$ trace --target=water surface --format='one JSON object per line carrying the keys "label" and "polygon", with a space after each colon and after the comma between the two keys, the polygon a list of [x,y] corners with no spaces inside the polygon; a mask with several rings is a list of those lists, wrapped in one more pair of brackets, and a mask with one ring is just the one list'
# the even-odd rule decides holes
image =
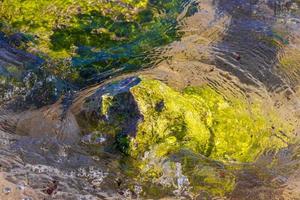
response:
{"label": "water surface", "polygon": [[[140,1],[145,4],[138,4],[134,1],[112,1],[111,8],[104,8],[99,13],[100,6],[79,1],[78,6],[63,4],[59,1],[37,5],[32,1],[5,1],[0,2],[0,20],[1,24],[0,43],[0,166],[1,172],[9,182],[32,189],[34,194],[24,192],[23,197],[42,199],[175,199],[300,199],[300,151],[297,139],[299,125],[300,35],[300,2],[296,0],[198,0]],[[297,137],[286,147],[277,152],[265,151],[256,161],[249,163],[216,161],[201,155],[192,156],[188,154],[184,156],[192,159],[196,167],[218,175],[219,183],[209,185],[205,175],[199,183],[204,189],[196,194],[182,172],[180,163],[175,167],[175,171],[162,164],[167,172],[152,189],[151,183],[140,180],[133,175],[140,173],[137,169],[128,164],[129,157],[119,152],[108,152],[99,146],[105,139],[98,138],[98,144],[93,144],[87,133],[83,134],[74,116],[80,109],[85,98],[97,93],[103,84],[115,80],[138,75],[145,75],[161,81],[179,90],[189,86],[207,85],[226,97],[241,98],[250,103],[258,99],[264,106],[265,111],[272,110],[294,129],[290,132]],[[64,17],[65,6],[69,6],[70,17]],[[45,15],[44,19],[39,16],[32,16],[32,10]],[[155,164],[162,162],[152,158]],[[227,184],[233,187],[228,191]],[[171,188],[166,182],[172,183]]]}

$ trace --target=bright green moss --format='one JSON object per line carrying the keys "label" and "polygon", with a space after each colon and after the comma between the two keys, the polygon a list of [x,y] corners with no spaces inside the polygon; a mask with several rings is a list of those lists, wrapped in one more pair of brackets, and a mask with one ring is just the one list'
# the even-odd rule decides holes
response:
{"label": "bright green moss", "polygon": [[109,109],[112,105],[113,101],[113,97],[108,95],[103,95],[102,98],[102,108],[101,110],[103,115],[108,115]]}
{"label": "bright green moss", "polygon": [[[1,2],[0,7],[1,18],[11,31],[20,31],[32,34],[38,36],[39,47],[43,52],[62,57],[69,55],[68,49],[63,49],[59,52],[49,51],[52,47],[50,42],[51,36],[56,30],[65,27],[81,28],[77,16],[87,14],[92,11],[96,11],[104,16],[118,19],[122,18],[128,21],[136,19],[139,10],[145,8],[147,4],[147,0],[137,1],[132,0],[110,1],[98,1],[94,0],[90,1],[74,0],[57,0],[53,1],[43,0],[39,1],[31,0],[27,1],[19,0],[6,0]],[[66,43],[67,41],[62,40],[61,43]],[[66,35],[65,39],[67,39]]]}
{"label": "bright green moss", "polygon": [[[66,66],[70,69],[60,70],[63,66],[53,64],[46,70],[59,72],[54,74],[63,79],[81,84],[84,84],[87,79],[89,83],[101,73],[105,72],[112,73],[116,70],[121,71],[131,71],[136,70],[142,67],[147,67],[149,63],[154,61],[148,58],[149,53],[153,48],[167,44],[179,38],[181,34],[177,32],[177,16],[182,12],[182,2],[178,0],[163,1],[161,0],[150,2],[147,0],[125,0],[115,1],[93,0],[89,1],[77,0],[57,0],[53,1],[43,0],[39,1],[31,0],[5,0],[0,3],[0,9],[1,31],[3,31],[8,35],[21,32],[29,39],[25,43],[18,46],[51,61],[49,63],[55,62],[59,63],[68,60],[72,61]],[[65,71],[71,72],[66,75]]]}
{"label": "bright green moss", "polygon": [[[123,172],[128,176],[147,186],[142,190],[149,194],[155,194],[156,198],[167,196],[174,191],[180,193],[186,191],[192,194],[198,194],[201,190],[217,196],[223,196],[232,191],[235,185],[235,177],[231,169],[226,169],[227,161],[252,162],[263,152],[267,150],[277,150],[286,146],[289,139],[289,127],[271,112],[261,107],[259,103],[250,103],[243,99],[224,97],[214,90],[207,86],[195,87],[189,87],[180,92],[159,81],[146,78],[132,77],[124,80],[106,85],[89,98],[87,102],[84,116],[88,116],[95,111],[99,112],[98,117],[93,119],[93,131],[110,134],[114,139],[106,149],[114,149],[126,155],[123,159]],[[164,185],[163,189],[159,189],[160,185]]]}
{"label": "bright green moss", "polygon": [[[142,123],[138,124],[138,131],[136,137],[132,140],[130,151],[132,156],[138,156],[151,149],[155,149],[157,156],[165,156],[172,152],[181,149],[187,149],[195,153],[199,153],[218,160],[235,160],[243,162],[251,162],[265,150],[270,148],[277,149],[287,145],[284,141],[288,139],[279,135],[278,130],[285,128],[273,118],[264,115],[259,104],[255,104],[249,105],[246,101],[234,99],[226,100],[218,93],[206,86],[198,88],[188,87],[181,93],[174,90],[159,81],[144,79],[141,83],[130,90],[137,102],[140,111],[144,118]],[[164,103],[163,107],[159,112],[156,108],[160,101]],[[272,129],[273,123],[277,123],[278,127]]]}
{"label": "bright green moss", "polygon": [[[212,158],[216,160],[229,161],[252,162],[263,152],[270,149],[275,150],[285,147],[287,143],[290,130],[289,126],[282,121],[271,111],[262,108],[259,103],[250,103],[243,99],[231,98],[225,98],[214,90],[207,86],[195,87],[189,87],[181,92],[175,90],[160,81],[143,78],[139,81],[133,78],[136,83],[124,80],[120,86],[116,83],[108,86],[99,100],[95,99],[85,105],[90,111],[87,112],[93,113],[95,109],[98,111],[97,105],[100,100],[99,119],[93,120],[98,124],[108,124],[118,131],[112,134],[116,135],[120,134],[127,135],[130,144],[128,148],[128,152],[131,156],[136,158],[144,156],[144,153],[148,151],[154,151],[157,157],[163,157],[183,149]],[[122,84],[133,84],[130,87],[124,86]],[[111,88],[112,92],[107,91]]]}

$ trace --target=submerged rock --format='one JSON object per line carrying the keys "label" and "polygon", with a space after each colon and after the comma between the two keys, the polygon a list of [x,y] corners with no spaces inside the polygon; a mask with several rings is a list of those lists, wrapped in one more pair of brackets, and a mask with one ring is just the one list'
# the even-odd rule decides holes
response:
{"label": "submerged rock", "polygon": [[[265,150],[270,148],[275,149],[285,147],[288,139],[287,135],[282,134],[287,128],[284,123],[280,123],[274,114],[268,113],[268,118],[265,114],[258,103],[250,105],[245,100],[235,99],[226,99],[220,94],[207,86],[197,87],[188,87],[184,91],[180,92],[173,89],[159,81],[145,78],[133,77],[104,86],[93,95],[86,99],[82,113],[78,117],[79,121],[83,121],[87,129],[104,130],[116,138],[114,142],[118,143],[119,136],[128,147],[120,147],[127,153],[134,157],[142,157],[146,151],[155,150],[156,156],[161,157],[180,150],[185,149],[198,154],[199,153],[208,157],[219,160],[226,160],[246,162],[251,162]],[[119,145],[126,145],[121,142]],[[278,126],[274,127],[275,122]],[[86,119],[89,123],[85,123]]]}
{"label": "submerged rock", "polygon": [[27,39],[25,47],[29,52],[40,55],[50,64],[45,67],[61,79],[84,86],[99,82],[111,76],[124,72],[134,71],[143,67],[148,67],[150,60],[148,57],[149,52],[154,48],[168,44],[180,38],[181,33],[177,33],[177,18],[184,9],[182,1],[178,0],[164,1],[159,0],[155,1],[142,0],[136,1],[129,0],[107,1],[100,0],[83,1],[79,0],[69,1],[59,0],[52,2],[42,0],[38,3],[32,0],[25,2],[21,0],[6,0],[0,3],[0,17],[1,21],[0,26],[1,30],[11,37],[13,42],[18,44],[19,37],[15,34],[24,33]]}
{"label": "submerged rock", "polygon": [[[159,185],[164,185],[165,194],[189,196],[190,192],[208,191],[212,194],[222,196],[233,189],[235,182],[234,175],[228,172],[224,163],[233,161],[244,162],[252,162],[264,152],[268,150],[277,150],[286,146],[289,139],[289,127],[271,112],[263,111],[259,103],[249,104],[246,100],[224,97],[216,91],[207,86],[195,87],[188,87],[181,91],[176,91],[162,82],[144,77],[132,77],[105,85],[99,89],[92,95],[85,99],[82,110],[77,116],[77,122],[85,133],[97,132],[106,136],[106,142],[100,145],[104,151],[119,152],[129,156],[126,162],[124,172],[138,180],[150,184],[142,190],[147,194],[164,195]],[[92,145],[98,142],[89,141]],[[180,172],[177,170],[180,165]]]}

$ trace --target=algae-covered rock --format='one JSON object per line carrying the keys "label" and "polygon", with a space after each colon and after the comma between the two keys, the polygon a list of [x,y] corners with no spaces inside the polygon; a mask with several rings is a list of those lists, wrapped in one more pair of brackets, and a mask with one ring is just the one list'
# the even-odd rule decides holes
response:
{"label": "algae-covered rock", "polygon": [[[285,140],[288,140],[277,131],[283,128],[270,113],[268,116],[264,115],[259,104],[254,104],[250,105],[245,100],[233,99],[226,99],[220,94],[206,86],[198,87],[188,87],[182,92],[178,92],[158,81],[145,79],[139,85],[132,88],[131,91],[136,100],[142,116],[144,116],[144,121],[139,124],[137,134],[132,143],[138,143],[131,148],[132,155],[136,155],[154,145],[158,150],[158,155],[164,155],[168,153],[168,148],[182,148],[188,149],[196,153],[200,153],[209,157],[221,160],[234,160],[246,162],[254,160],[260,153],[269,148],[277,149],[286,146]],[[162,101],[164,102],[164,111],[158,112],[155,108],[156,104]],[[278,127],[274,128],[273,123],[277,123]]]}
{"label": "algae-covered rock", "polygon": [[93,95],[86,99],[80,115],[78,117],[78,122],[84,132],[99,132],[106,137],[108,145],[105,146],[105,150],[110,151],[116,149],[126,154],[128,153],[129,147],[129,142],[128,137],[134,137],[137,131],[137,124],[142,117],[140,114],[133,96],[128,90],[139,83],[141,79],[135,78],[130,78],[117,82],[112,83],[102,87]]}
{"label": "algae-covered rock", "polygon": [[[0,15],[3,25],[3,29],[8,32],[21,31],[38,37],[38,47],[42,52],[61,57],[66,56],[70,53],[70,50],[76,41],[72,40],[75,33],[65,32],[62,35],[61,31],[56,45],[51,42],[53,35],[57,31],[67,28],[72,28],[81,31],[75,28],[87,28],[79,19],[89,16],[91,12],[95,11],[102,20],[104,27],[94,25],[97,20],[95,20],[89,29],[81,32],[82,36],[77,36],[78,42],[81,43],[90,44],[97,34],[100,37],[108,36],[104,39],[108,39],[113,32],[108,30],[104,23],[107,23],[110,18],[117,20],[131,21],[137,18],[137,14],[140,10],[145,8],[147,4],[147,0],[137,1],[126,0],[116,1],[98,1],[94,0],[90,1],[74,0],[70,1],[60,0],[52,1],[44,0],[38,1],[6,0],[1,2],[0,7],[1,14]],[[93,18],[85,19],[84,23],[90,23],[85,20],[93,20]]]}
{"label": "algae-covered rock", "polygon": [[[188,87],[182,91],[178,91],[157,80],[153,80],[143,77],[133,77],[108,84],[103,86],[85,101],[81,114],[77,117],[84,132],[99,131],[101,135],[105,134],[110,142],[105,143],[104,147],[100,145],[105,151],[116,152],[121,152],[130,158],[127,164],[136,170],[130,171],[123,170],[130,176],[134,177],[140,181],[150,183],[146,189],[150,194],[159,193],[159,185],[164,185],[168,194],[172,191],[181,195],[189,191],[208,191],[213,194],[222,196],[233,189],[235,180],[233,175],[227,172],[223,164],[211,164],[204,159],[220,161],[252,162],[262,153],[267,150],[277,150],[286,146],[289,139],[288,133],[289,127],[282,122],[272,112],[264,112],[259,103],[249,103],[245,100],[241,99],[225,97],[208,86],[194,87]],[[176,171],[180,164],[180,177]]]}
{"label": "algae-covered rock", "polygon": [[[156,1],[140,0],[121,0],[117,1],[95,0],[86,1],[80,0],[58,0],[54,1],[42,0],[38,1],[32,0],[5,0],[0,3],[0,29],[8,35],[12,35],[20,32],[27,36],[26,44],[20,46],[32,53],[37,54],[48,60],[52,64],[47,68],[63,79],[66,75],[69,81],[74,81],[77,83],[81,83],[91,79],[96,79],[103,76],[103,71],[111,74],[123,71],[130,71],[145,67],[151,62],[148,57],[149,53],[155,47],[162,46],[171,42],[179,38],[177,18],[183,9],[181,0],[176,0],[164,1],[160,0]],[[62,65],[67,62],[67,66]]]}
{"label": "algae-covered rock", "polygon": [[[134,157],[142,157],[146,151],[155,149],[156,154],[159,158],[181,149],[185,149],[219,160],[233,160],[245,162],[251,162],[265,150],[270,148],[277,149],[286,146],[287,136],[283,134],[286,128],[276,117],[269,113],[267,117],[258,103],[249,104],[245,100],[233,99],[226,99],[220,94],[207,86],[197,87],[189,87],[181,92],[175,90],[159,81],[145,78],[130,78],[103,87],[86,101],[84,112],[90,115],[89,119],[93,119],[95,125],[98,129],[104,126],[115,127],[110,129],[113,135],[122,135],[128,139],[129,146],[125,152]],[[275,122],[277,127],[274,126]]]}
{"label": "algae-covered rock", "polygon": [[235,183],[235,177],[233,171],[229,169],[223,163],[214,161],[209,159],[204,156],[197,154],[187,150],[181,150],[178,152],[169,154],[168,156],[162,157],[157,157],[155,151],[149,150],[145,154],[140,161],[132,161],[130,164],[136,167],[134,173],[135,174],[129,174],[138,181],[144,183],[144,189],[146,196],[151,194],[157,197],[162,197],[167,195],[186,196],[194,198],[200,193],[202,197],[207,195],[209,198],[210,195],[217,196],[223,196],[229,193],[234,189]]}

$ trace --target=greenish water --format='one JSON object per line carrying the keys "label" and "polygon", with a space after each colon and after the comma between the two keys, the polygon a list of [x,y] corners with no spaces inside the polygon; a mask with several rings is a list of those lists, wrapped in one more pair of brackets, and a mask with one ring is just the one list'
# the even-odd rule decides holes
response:
{"label": "greenish water", "polygon": [[[74,0],[65,1],[3,0],[0,5],[0,172],[10,182],[34,190],[31,195],[22,190],[20,198],[49,199],[298,199],[300,195],[299,143],[300,17],[300,2],[296,0],[140,0],[92,0],[88,1]],[[14,190],[0,195],[1,200],[14,194]]]}
{"label": "greenish water", "polygon": [[[20,45],[27,49],[34,51],[48,62],[54,62],[49,70],[61,78],[65,78],[69,81],[84,84],[88,81],[98,81],[107,77],[108,75],[103,77],[102,73],[111,74],[118,72],[126,72],[148,67],[152,60],[147,55],[156,47],[162,46],[180,38],[180,34],[177,31],[177,17],[182,10],[182,6],[185,2],[175,0],[166,2],[162,1],[155,1],[151,2],[145,1],[108,1],[107,3],[99,1],[92,1],[86,3],[82,1],[54,1],[56,2],[43,1],[38,4],[34,1],[6,1],[1,4],[2,16],[2,28],[9,34],[13,33],[17,31],[21,32],[25,43]],[[63,69],[60,66],[66,58],[69,61]]]}

